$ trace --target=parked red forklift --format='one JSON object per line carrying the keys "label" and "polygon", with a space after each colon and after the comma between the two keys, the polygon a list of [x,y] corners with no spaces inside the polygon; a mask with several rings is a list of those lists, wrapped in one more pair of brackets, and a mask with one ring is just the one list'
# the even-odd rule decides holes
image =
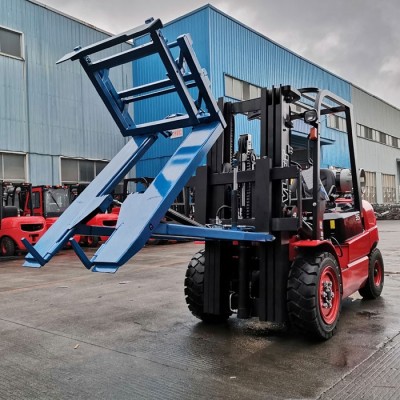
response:
{"label": "parked red forklift", "polygon": [[26,249],[21,240],[23,238],[27,239],[30,244],[35,244],[46,231],[45,222],[44,218],[39,216],[34,216],[31,202],[29,205],[29,212],[25,216],[21,214],[19,193],[31,191],[31,184],[27,183],[22,183],[0,182],[1,188],[0,215],[0,252],[1,256],[12,256],[22,252],[26,252]]}
{"label": "parked red forklift", "polygon": [[[118,211],[114,210],[113,213],[111,208],[110,212],[104,212],[98,213],[92,216],[85,225],[91,226],[98,227],[115,227],[118,219]],[[91,247],[95,247],[101,242],[105,242],[108,238],[108,236],[84,235],[75,235],[74,237],[77,242],[85,246]],[[69,184],[68,187],[70,192],[70,196],[71,202],[75,200],[88,185],[89,184]]]}
{"label": "parked red forklift", "polygon": [[[191,207],[195,206],[189,201],[190,195],[190,188],[185,186],[166,213],[162,220],[165,223],[176,223],[186,225],[201,226],[194,221],[190,212]],[[131,193],[144,193],[154,179],[153,177],[137,177],[135,178],[125,178],[123,181],[122,193],[114,195],[113,206],[110,212],[118,216],[120,212],[122,203]],[[160,238],[155,235],[153,237],[149,238],[147,243],[153,245],[177,243],[177,239],[170,239]]]}
{"label": "parked red forklift", "polygon": [[30,191],[23,191],[20,196],[22,201],[23,209],[23,215],[27,215],[32,212],[32,215],[44,217],[46,221],[46,229],[49,229],[60,216],[67,208],[70,204],[70,196],[69,189],[65,186],[59,186],[41,185],[32,187]]}
{"label": "parked red forklift", "polygon": [[[82,189],[82,185],[74,185],[55,186],[47,185],[33,186],[30,191],[21,191],[21,196],[23,207],[23,215],[28,215],[31,211],[31,204],[32,202],[33,215],[44,217],[46,222],[46,229],[49,229],[68,207],[71,203],[79,194]],[[90,226],[115,226],[118,216],[107,213],[99,213],[91,218],[86,224]],[[89,235],[75,235],[74,237],[77,242],[90,247],[96,247],[100,240],[104,241],[108,238]]]}

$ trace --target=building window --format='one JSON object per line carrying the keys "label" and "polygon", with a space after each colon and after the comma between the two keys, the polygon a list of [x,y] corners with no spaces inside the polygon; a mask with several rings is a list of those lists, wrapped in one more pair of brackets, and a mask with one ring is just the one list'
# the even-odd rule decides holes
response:
{"label": "building window", "polygon": [[371,172],[365,171],[365,188],[364,199],[371,203],[371,204],[376,203],[376,174],[375,172]]}
{"label": "building window", "polygon": [[373,132],[372,128],[367,127],[363,125],[358,124],[358,127],[360,128],[357,129],[359,133],[359,136],[364,138],[366,139],[373,140]]}
{"label": "building window", "polygon": [[22,55],[22,34],[2,27],[0,27],[0,53],[19,58],[23,58]]}
{"label": "building window", "polygon": [[335,115],[330,115],[328,121],[328,126],[329,128],[338,129],[339,124],[338,119],[339,118]]}
{"label": "building window", "polygon": [[61,178],[62,184],[86,183],[90,183],[101,171],[107,164],[107,161],[87,160],[81,159],[61,158]]}
{"label": "building window", "polygon": [[248,82],[232,77],[228,75],[225,75],[225,96],[235,99],[240,100],[248,100],[254,98],[260,97],[261,93],[261,88]]}
{"label": "building window", "polygon": [[383,203],[395,203],[396,201],[396,190],[395,179],[395,175],[383,174],[382,175],[382,185]]}
{"label": "building window", "polygon": [[366,139],[373,140],[373,132],[372,128],[366,127],[365,125],[364,130],[364,136]]}
{"label": "building window", "polygon": [[388,134],[357,123],[357,136],[370,140],[395,148],[399,148],[399,138],[389,135]]}
{"label": "building window", "polygon": [[378,134],[379,142],[383,144],[386,144],[387,140],[386,142],[386,136],[387,136],[386,134],[382,132],[378,132]]}
{"label": "building window", "polygon": [[80,160],[78,161],[79,169],[78,171],[79,175],[78,182],[90,182],[94,179],[95,175],[95,162],[86,160]]}
{"label": "building window", "polygon": [[26,154],[4,153],[0,153],[0,179],[4,181],[13,182],[26,182]]}
{"label": "building window", "polygon": [[346,123],[346,119],[337,115],[332,114],[331,113],[327,119],[327,127],[330,128],[334,129],[339,130],[346,133],[347,132]]}

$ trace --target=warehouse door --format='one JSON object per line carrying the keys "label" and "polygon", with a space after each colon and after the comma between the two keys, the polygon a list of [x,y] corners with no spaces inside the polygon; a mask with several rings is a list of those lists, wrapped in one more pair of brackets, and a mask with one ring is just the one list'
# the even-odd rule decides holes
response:
{"label": "warehouse door", "polygon": [[383,174],[382,175],[382,186],[383,202],[386,203],[395,203],[396,201],[396,186],[395,175]]}
{"label": "warehouse door", "polygon": [[368,201],[368,202],[372,204],[376,203],[376,174],[375,172],[371,172],[365,171],[365,175],[366,179],[365,178],[366,189],[364,195],[364,199]]}

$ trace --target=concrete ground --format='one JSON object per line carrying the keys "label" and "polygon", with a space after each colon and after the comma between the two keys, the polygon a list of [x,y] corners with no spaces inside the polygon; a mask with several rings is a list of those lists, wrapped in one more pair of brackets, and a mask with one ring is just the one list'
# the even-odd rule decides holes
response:
{"label": "concrete ground", "polygon": [[357,294],[344,301],[338,332],[331,340],[321,343],[311,342],[301,337],[272,330],[269,326],[252,320],[245,322],[233,318],[225,325],[212,327],[202,324],[188,312],[183,295],[183,283],[186,266],[191,257],[201,246],[191,243],[147,247],[114,275],[91,273],[84,269],[71,250],[65,251],[40,270],[22,268],[20,260],[0,262],[0,399],[357,399],[400,398],[400,308],[399,221],[380,221],[381,247],[386,267],[385,286],[382,297],[374,301],[363,301]]}

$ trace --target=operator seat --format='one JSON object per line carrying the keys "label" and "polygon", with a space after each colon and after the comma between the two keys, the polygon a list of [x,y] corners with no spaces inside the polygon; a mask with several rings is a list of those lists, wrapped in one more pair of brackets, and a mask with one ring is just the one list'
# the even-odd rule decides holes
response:
{"label": "operator seat", "polygon": [[336,179],[335,174],[332,170],[328,169],[320,169],[320,178],[321,182],[324,187],[327,194],[329,196],[336,193]]}
{"label": "operator seat", "polygon": [[18,208],[15,206],[1,206],[0,204],[0,207],[2,207],[2,217],[4,218],[17,217],[18,215]]}
{"label": "operator seat", "polygon": [[[336,193],[336,179],[335,174],[332,170],[328,169],[320,169],[320,181],[326,193],[321,192],[321,200],[329,200],[330,202],[334,202],[332,195]],[[301,173],[303,185],[302,187],[303,189],[303,198],[312,198],[313,172],[313,167],[311,167],[302,171]],[[292,197],[294,200],[296,197],[297,183],[298,185],[297,179],[294,179],[290,186]]]}

